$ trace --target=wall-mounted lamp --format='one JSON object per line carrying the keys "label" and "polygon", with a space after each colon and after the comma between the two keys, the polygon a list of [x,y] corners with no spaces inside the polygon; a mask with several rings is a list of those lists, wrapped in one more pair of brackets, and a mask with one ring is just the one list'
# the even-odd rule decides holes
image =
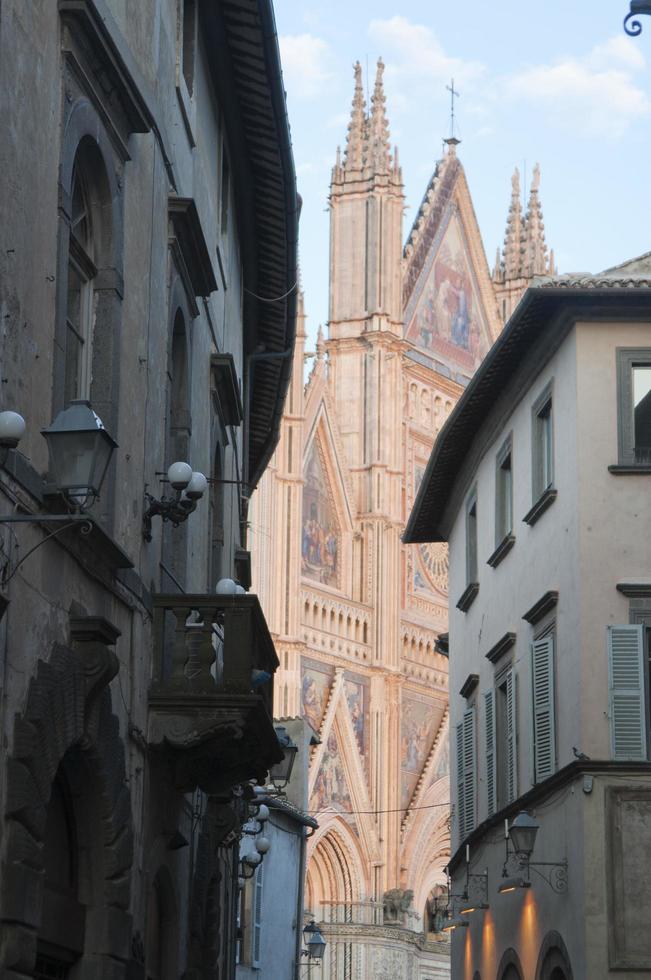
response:
{"label": "wall-mounted lamp", "polygon": [[311,961],[315,960],[319,961],[323,959],[324,954],[327,943],[315,921],[313,920],[303,928],[303,935],[305,944],[305,948],[301,953]]}
{"label": "wall-mounted lamp", "polygon": [[264,825],[270,817],[270,811],[266,804],[259,802],[254,799],[247,803],[248,819],[242,824],[241,831],[242,837],[240,846],[239,875],[243,882],[253,877],[257,868],[271,848],[271,842],[269,838],[263,835]]}
{"label": "wall-mounted lamp", "polygon": [[[505,861],[503,869],[503,880],[498,889],[499,893],[507,893],[518,889],[531,887],[530,873],[531,869],[537,874],[558,894],[566,893],[568,884],[567,875],[568,859],[548,862],[542,861],[531,861],[539,826],[536,820],[524,811],[519,813],[509,827],[508,820],[505,820]],[[509,876],[508,869],[515,862],[517,869],[515,876]],[[512,845],[509,849],[509,839]]]}
{"label": "wall-mounted lamp", "polygon": [[[10,572],[8,564],[3,571],[3,585],[8,582],[26,558],[48,540],[76,524],[84,534],[91,533],[93,525],[85,511],[99,496],[111,458],[117,444],[107,432],[102,422],[86,400],[74,400],[56,416],[49,428],[41,430],[48,446],[50,475],[53,481],[53,490],[62,496],[68,509],[65,514],[40,513],[16,513],[0,516],[0,524],[27,523],[48,525],[57,524],[62,525],[28,551]],[[26,429],[25,421],[18,413],[8,411],[0,413],[0,465],[5,463],[9,450],[16,449]]]}
{"label": "wall-mounted lamp", "polygon": [[167,480],[175,493],[170,497],[163,495],[159,499],[145,491],[147,507],[143,515],[143,538],[147,541],[152,541],[152,518],[159,515],[164,522],[169,521],[175,527],[184,522],[196,508],[197,504],[208,488],[208,482],[203,473],[193,470],[187,462],[177,461],[170,466],[167,472]]}
{"label": "wall-mounted lamp", "polygon": [[293,741],[283,726],[276,726],[275,730],[278,741],[283,752],[283,759],[269,769],[269,778],[276,792],[280,794],[288,784],[290,780],[295,758],[298,751],[298,746]]}
{"label": "wall-mounted lamp", "polygon": [[498,893],[503,894],[513,892],[519,889],[531,888],[531,882],[522,877],[507,877],[502,880],[498,888]]}
{"label": "wall-mounted lamp", "polygon": [[468,921],[457,916],[457,917],[449,919],[443,926],[442,931],[447,932],[451,932],[458,928],[467,928],[469,925]]}

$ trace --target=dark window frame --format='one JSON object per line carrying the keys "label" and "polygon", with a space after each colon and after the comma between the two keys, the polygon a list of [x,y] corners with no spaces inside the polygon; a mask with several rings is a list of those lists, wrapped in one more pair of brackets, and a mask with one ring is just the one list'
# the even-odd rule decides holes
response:
{"label": "dark window frame", "polygon": [[644,459],[636,458],[634,417],[633,412],[633,367],[643,365],[651,366],[651,347],[616,348],[617,390],[618,444],[618,465],[647,471],[651,466],[651,453]]}

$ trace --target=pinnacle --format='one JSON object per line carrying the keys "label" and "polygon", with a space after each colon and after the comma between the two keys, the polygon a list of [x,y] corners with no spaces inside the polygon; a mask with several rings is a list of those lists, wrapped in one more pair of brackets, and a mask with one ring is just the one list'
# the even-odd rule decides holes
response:
{"label": "pinnacle", "polygon": [[371,110],[369,122],[368,147],[369,162],[376,174],[388,172],[390,161],[389,128],[385,110],[386,99],[383,87],[383,75],[385,66],[383,60],[378,58],[376,77],[373,94],[371,98]]}
{"label": "pinnacle", "polygon": [[364,141],[366,126],[366,105],[363,94],[361,63],[357,61],[354,66],[355,85],[353,98],[344,159],[344,168],[350,170],[361,170],[363,165]]}
{"label": "pinnacle", "polygon": [[505,235],[503,258],[504,275],[507,280],[519,278],[522,272],[522,254],[524,246],[524,231],[520,191],[520,174],[516,166],[512,179],[512,193]]}

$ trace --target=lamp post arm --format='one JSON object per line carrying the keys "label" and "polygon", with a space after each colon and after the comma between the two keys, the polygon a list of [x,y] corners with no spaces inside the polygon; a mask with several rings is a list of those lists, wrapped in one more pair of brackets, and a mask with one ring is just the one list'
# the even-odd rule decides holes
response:
{"label": "lamp post arm", "polygon": [[9,564],[5,565],[2,574],[2,583],[3,587],[7,585],[27,558],[47,542],[75,525],[79,526],[81,533],[86,535],[91,533],[93,527],[92,522],[84,515],[51,515],[47,517],[37,517],[29,515],[14,515],[6,517],[0,517],[0,524],[17,523],[32,523],[39,524],[58,523],[62,525],[52,531],[27,551],[7,575]]}

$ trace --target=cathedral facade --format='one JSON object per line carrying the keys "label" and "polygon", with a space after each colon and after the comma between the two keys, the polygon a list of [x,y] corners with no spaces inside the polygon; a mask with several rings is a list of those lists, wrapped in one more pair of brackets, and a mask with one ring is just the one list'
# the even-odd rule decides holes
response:
{"label": "cathedral facade", "polygon": [[[378,980],[383,977],[428,980],[449,975],[448,942],[434,928],[435,899],[444,891],[449,848],[448,661],[444,638],[447,628],[447,554],[445,545],[404,546],[400,538],[437,434],[533,274],[548,272],[554,262],[545,249],[536,170],[528,210],[523,210],[516,171],[504,249],[490,273],[456,140],[448,140],[444,157],[438,162],[404,247],[402,220],[405,200],[397,150],[390,147],[380,60],[370,107],[365,106],[360,65],[355,65],[355,89],[344,155],[337,153],[330,189],[330,296],[327,340],[319,329],[316,352],[306,352],[305,316],[301,296],[293,371],[278,447],[251,505],[254,583],[273,634],[281,665],[276,677],[276,716],[304,716],[320,738],[310,762],[309,809],[320,825],[308,845],[306,907],[321,924],[328,943],[323,975],[338,980]],[[304,383],[305,358],[313,358],[308,381]]]}

